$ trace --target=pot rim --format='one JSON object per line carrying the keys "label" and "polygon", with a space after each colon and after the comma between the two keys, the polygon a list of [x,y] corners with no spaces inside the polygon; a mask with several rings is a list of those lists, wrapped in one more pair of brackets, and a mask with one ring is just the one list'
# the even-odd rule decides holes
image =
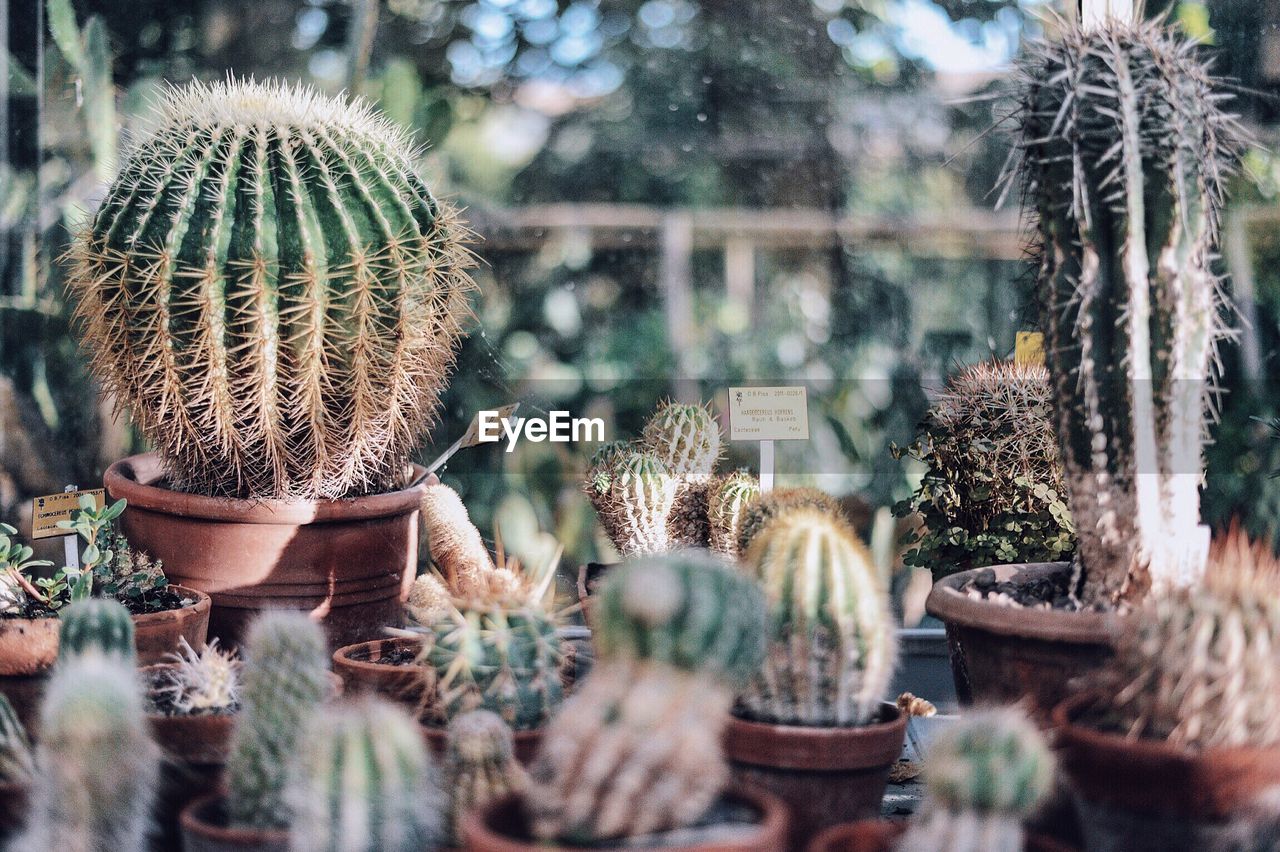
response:
{"label": "pot rim", "polygon": [[[723,739],[726,756],[736,763],[775,768],[814,771],[843,771],[873,769],[892,765],[901,754],[908,718],[895,704],[881,702],[882,713],[891,714],[880,721],[858,726],[830,727],[791,725],[754,721],[730,714]],[[764,751],[757,746],[763,740],[772,747]]]}
{"label": "pot rim", "polygon": [[947,624],[979,629],[995,634],[1053,642],[1064,642],[1112,647],[1118,632],[1118,615],[1111,612],[1072,612],[1014,607],[971,597],[959,590],[980,572],[995,571],[998,580],[1034,579],[1070,570],[1070,562],[1048,562],[1044,563],[1017,563],[969,569],[946,576],[934,584],[926,600],[926,611]]}
{"label": "pot rim", "polygon": [[108,467],[103,478],[105,488],[113,499],[126,498],[130,508],[205,521],[233,522],[245,524],[298,525],[329,522],[351,522],[405,514],[418,509],[426,488],[426,470],[422,465],[412,464],[411,484],[399,490],[340,499],[301,499],[212,497],[173,490],[159,484],[164,477],[163,463],[157,453],[143,453],[118,460]]}
{"label": "pot rim", "polygon": [[385,672],[388,668],[403,668],[367,659],[359,659],[351,655],[359,650],[388,643],[394,647],[409,647],[413,644],[422,641],[413,637],[403,636],[390,636],[350,644],[342,646],[335,650],[331,656],[335,668],[339,665],[357,670]]}
{"label": "pot rim", "polygon": [[182,596],[195,598],[193,603],[172,609],[132,616],[136,628],[148,626],[154,621],[168,620],[164,618],[174,613],[186,613],[188,619],[192,613],[197,614],[205,610],[211,609],[213,599],[206,593],[179,583],[170,583],[168,587],[179,591]]}
{"label": "pot rim", "polygon": [[201,813],[208,807],[225,801],[225,793],[219,791],[201,796],[188,803],[181,811],[179,821],[183,831],[229,844],[245,844],[271,842],[288,843],[288,830],[262,830],[233,828],[214,824],[205,820]]}

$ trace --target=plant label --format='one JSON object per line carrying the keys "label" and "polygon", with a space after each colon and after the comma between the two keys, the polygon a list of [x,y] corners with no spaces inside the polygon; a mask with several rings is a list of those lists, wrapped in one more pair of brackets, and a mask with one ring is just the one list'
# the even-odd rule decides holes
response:
{"label": "plant label", "polygon": [[1019,366],[1045,366],[1044,336],[1042,332],[1020,331],[1016,333],[1014,361]]}
{"label": "plant label", "polygon": [[729,394],[730,441],[809,440],[809,428],[807,406],[807,390],[803,387],[730,387]]}
{"label": "plant label", "polygon": [[68,535],[68,531],[57,526],[59,521],[70,520],[73,513],[78,509],[81,496],[88,495],[93,496],[98,510],[105,506],[105,494],[103,489],[87,489],[66,491],[34,498],[33,503],[31,538],[34,540]]}

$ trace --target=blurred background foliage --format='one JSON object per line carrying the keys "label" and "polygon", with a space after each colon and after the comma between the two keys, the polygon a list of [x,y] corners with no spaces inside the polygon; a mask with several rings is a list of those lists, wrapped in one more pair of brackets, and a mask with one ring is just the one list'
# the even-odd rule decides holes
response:
{"label": "blurred background foliage", "polygon": [[[734,383],[804,383],[810,386],[812,441],[780,447],[779,471],[848,496],[867,516],[907,495],[918,472],[891,458],[887,447],[908,442],[934,388],[958,365],[1010,354],[1016,330],[1033,326],[1017,209],[994,212],[994,187],[1009,145],[999,128],[1010,67],[1022,40],[1057,25],[1049,0],[187,0],[18,0],[9,4],[6,142],[0,159],[0,518],[19,521],[31,494],[97,482],[105,464],[136,447],[136,438],[97,401],[70,333],[57,259],[77,218],[93,208],[114,171],[119,138],[146,128],[148,103],[165,83],[233,74],[295,79],[368,97],[425,143],[421,167],[434,189],[464,205],[480,238],[476,317],[425,459],[452,443],[479,407],[521,399],[526,413],[554,408],[607,419],[609,436],[636,433],[645,414],[666,394],[718,401]],[[1280,1],[1155,3],[1222,56],[1220,69],[1237,80],[1238,105],[1263,144],[1237,182],[1224,265],[1249,274],[1241,303],[1250,325],[1222,354],[1228,368],[1218,441],[1210,453],[1205,512],[1215,524],[1241,513],[1255,530],[1270,530],[1280,515],[1280,447],[1261,420],[1280,413],[1275,359],[1280,336],[1280,161],[1267,152],[1279,116],[1273,92],[1280,73]],[[482,530],[499,524],[509,547],[552,530],[575,562],[605,555],[578,482],[589,447],[525,443],[512,455],[484,446],[454,456],[443,475],[460,488]],[[752,465],[754,447],[733,444],[729,464]]]}

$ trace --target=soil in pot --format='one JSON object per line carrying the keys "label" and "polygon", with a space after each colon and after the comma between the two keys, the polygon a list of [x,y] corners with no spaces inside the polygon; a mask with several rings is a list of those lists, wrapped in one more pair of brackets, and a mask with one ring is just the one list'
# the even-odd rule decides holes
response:
{"label": "soil in pot", "polygon": [[464,847],[469,852],[567,852],[571,850],[622,848],[689,850],[693,852],[777,852],[784,847],[788,816],[784,804],[774,796],[756,789],[734,787],[722,799],[700,823],[685,830],[655,835],[652,843],[630,841],[590,847],[557,845],[533,840],[529,832],[522,801],[517,797],[506,797],[467,818],[463,827]]}
{"label": "soil in pot", "polygon": [[[908,827],[905,820],[868,819],[831,827],[817,836],[809,846],[807,852],[893,852],[894,845]],[[1073,852],[1073,847],[1064,845],[1052,839],[1029,832],[1025,837],[1024,852]]]}
{"label": "soil in pot", "polygon": [[890,769],[902,752],[908,718],[893,705],[885,703],[876,722],[859,727],[831,728],[768,724],[731,716],[723,741],[736,783],[760,787],[779,796],[791,811],[791,825],[786,849],[803,850],[815,835],[827,827],[858,818],[878,816]]}
{"label": "soil in pot", "polygon": [[225,801],[220,795],[214,794],[199,798],[187,805],[181,814],[182,849],[186,852],[288,852],[288,831],[262,831],[229,827],[225,807]]}
{"label": "soil in pot", "polygon": [[958,695],[962,704],[1008,704],[1030,695],[1041,721],[1045,721],[1053,707],[1065,697],[1068,681],[1099,669],[1114,653],[1116,616],[1106,613],[1067,610],[1066,586],[1071,576],[1070,562],[1007,565],[963,571],[940,579],[934,586],[926,602],[927,612],[945,622]]}

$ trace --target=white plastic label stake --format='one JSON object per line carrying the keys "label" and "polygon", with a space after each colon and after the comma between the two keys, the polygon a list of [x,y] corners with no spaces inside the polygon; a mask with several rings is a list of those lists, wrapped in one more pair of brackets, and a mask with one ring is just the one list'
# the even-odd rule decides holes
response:
{"label": "white plastic label stake", "polygon": [[775,446],[773,440],[761,440],[760,445],[760,468],[759,481],[762,494],[772,491],[774,480],[774,454]]}
{"label": "white plastic label stake", "polygon": [[[80,564],[78,542],[79,537],[76,532],[63,537],[64,547],[64,558],[66,566],[66,573],[69,578],[78,577],[80,573]],[[64,493],[78,491],[78,486],[71,484],[64,487]]]}
{"label": "white plastic label stake", "polygon": [[809,434],[806,387],[800,386],[763,387],[729,387],[728,407],[731,441],[758,441],[760,446],[760,485],[763,493],[773,489],[775,466],[775,440],[808,440]]}

